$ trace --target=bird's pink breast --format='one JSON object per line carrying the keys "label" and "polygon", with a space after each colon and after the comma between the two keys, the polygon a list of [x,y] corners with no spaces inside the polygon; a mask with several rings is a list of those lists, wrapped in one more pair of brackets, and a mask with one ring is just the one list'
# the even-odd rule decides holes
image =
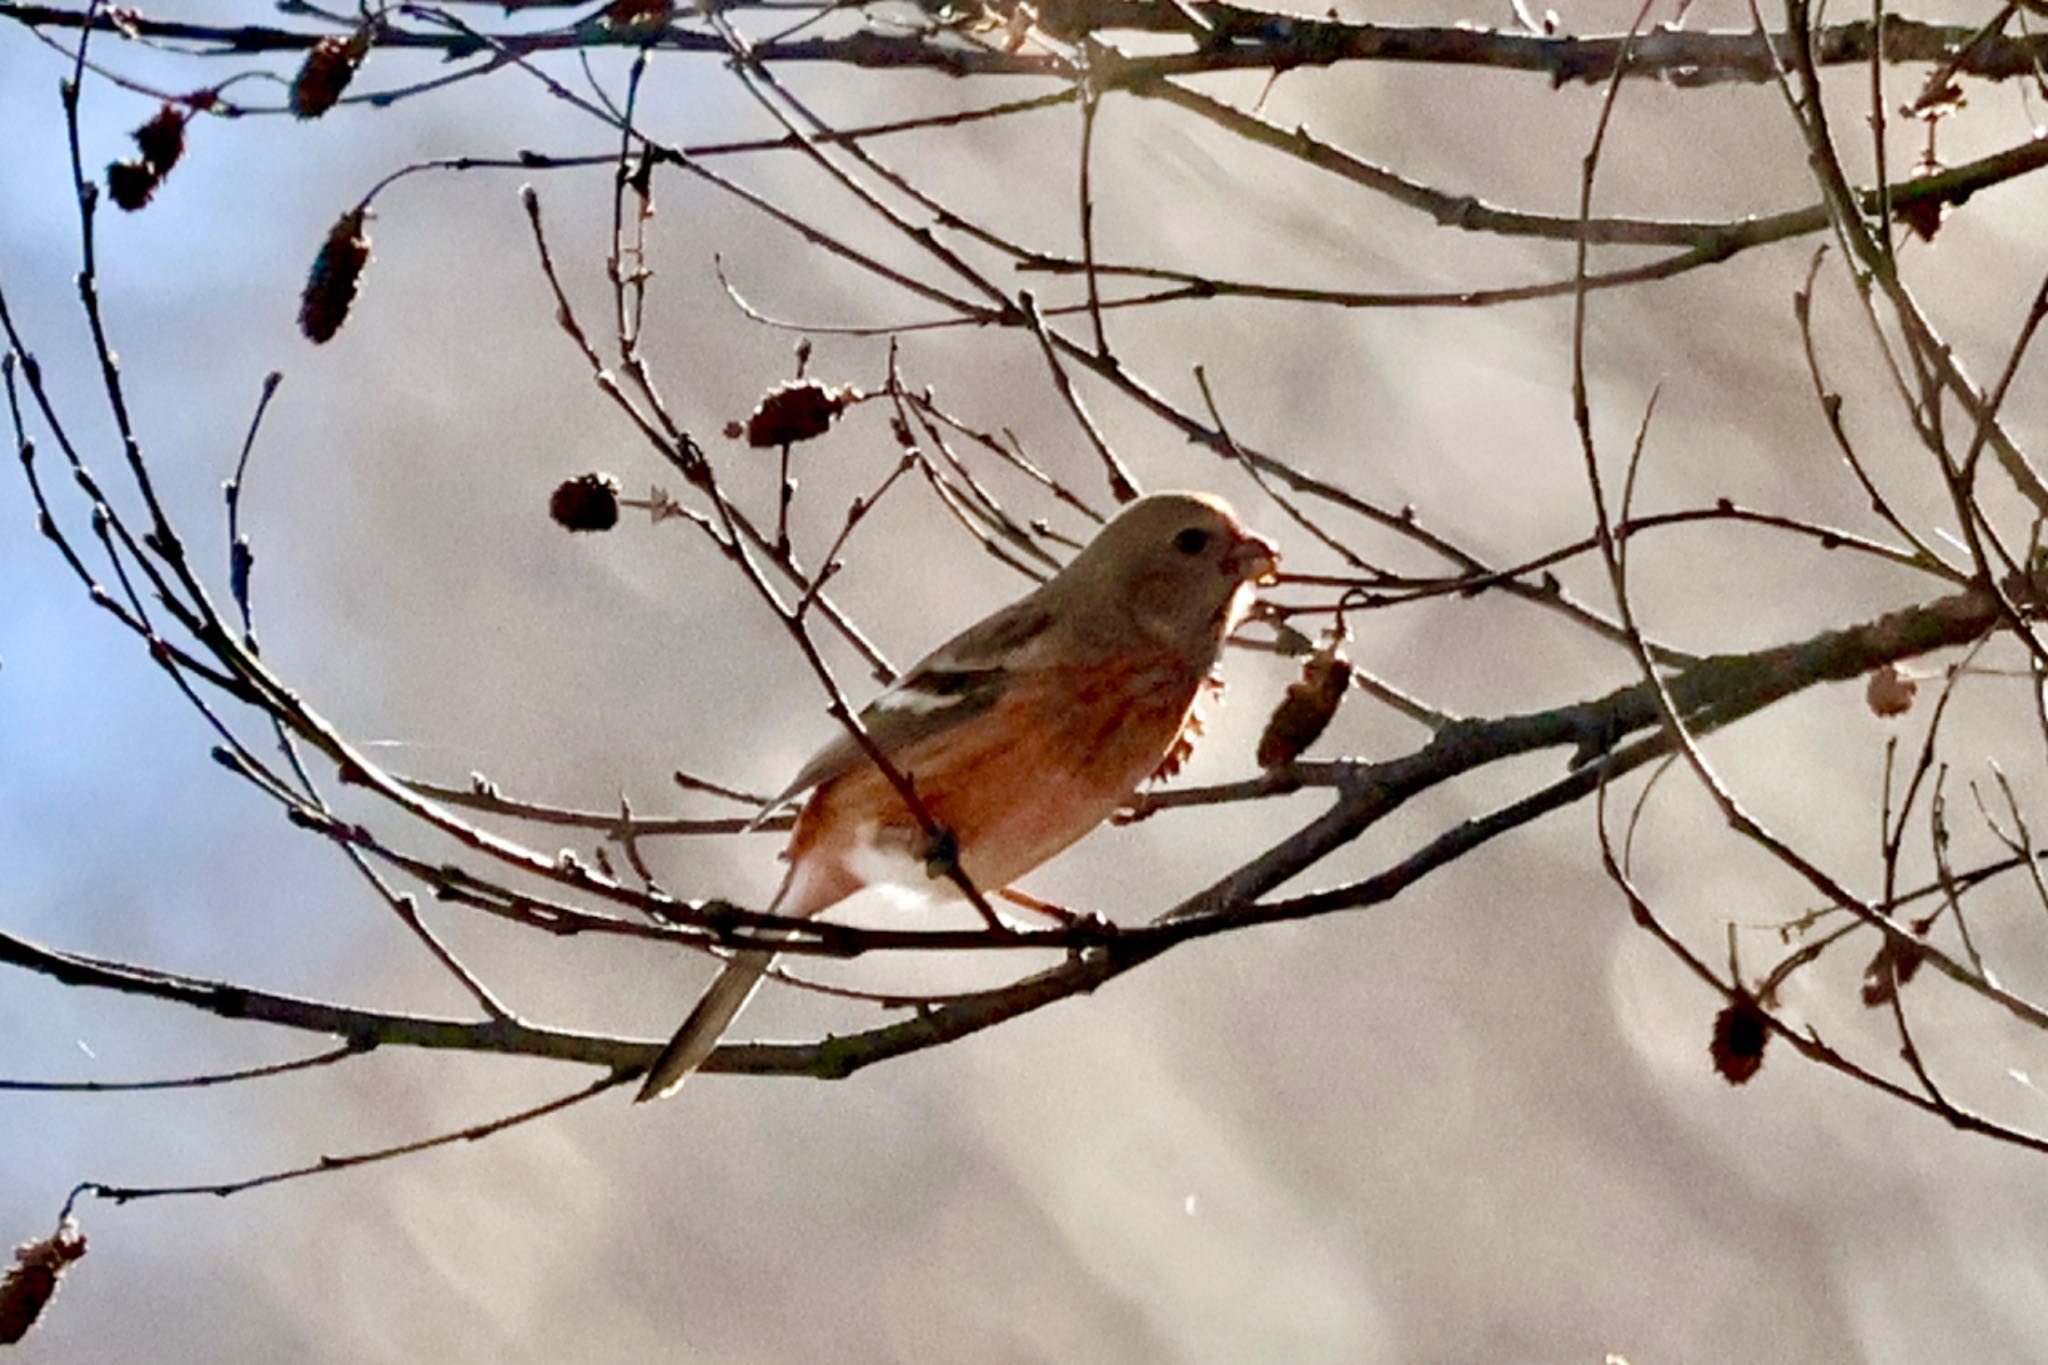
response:
{"label": "bird's pink breast", "polygon": [[[912,781],[930,816],[957,839],[962,869],[985,892],[1004,887],[1072,844],[1108,818],[1160,765],[1184,727],[1203,677],[1167,656],[1151,656],[1120,666],[1035,670],[1015,680],[989,710],[905,747],[890,759]],[[926,844],[916,822],[880,769],[864,763],[813,792],[791,844],[792,859],[824,859],[832,872],[812,879],[820,891],[808,914],[848,894],[866,879],[854,867],[875,865],[858,854],[864,842],[901,852],[913,869]]]}

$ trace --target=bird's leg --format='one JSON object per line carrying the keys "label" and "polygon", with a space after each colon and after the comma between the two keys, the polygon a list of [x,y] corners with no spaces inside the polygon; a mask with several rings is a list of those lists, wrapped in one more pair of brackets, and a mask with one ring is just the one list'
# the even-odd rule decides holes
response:
{"label": "bird's leg", "polygon": [[927,878],[936,881],[948,881],[954,884],[969,901],[990,929],[1013,932],[1020,928],[998,915],[961,865],[958,837],[949,829],[930,820],[922,852]]}
{"label": "bird's leg", "polygon": [[1027,910],[1050,919],[1063,926],[1071,927],[1097,917],[1074,911],[1013,888],[1004,888],[998,894],[1004,899]]}
{"label": "bird's leg", "polygon": [[1073,936],[1074,945],[1069,952],[1082,952],[1105,945],[1114,939],[1120,930],[1116,924],[1095,911],[1074,911],[1012,888],[1005,888],[999,894],[1005,899],[1028,910],[1053,920]]}
{"label": "bird's leg", "polygon": [[963,875],[959,861],[959,844],[957,838],[950,829],[935,824],[924,842],[923,859],[927,876],[933,880],[957,880]]}

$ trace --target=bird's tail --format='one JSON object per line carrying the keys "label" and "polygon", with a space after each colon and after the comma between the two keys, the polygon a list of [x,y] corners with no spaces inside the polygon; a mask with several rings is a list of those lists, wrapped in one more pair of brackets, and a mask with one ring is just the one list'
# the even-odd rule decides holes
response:
{"label": "bird's tail", "polygon": [[709,986],[650,1069],[635,1101],[662,1099],[674,1093],[714,1050],[720,1038],[754,993],[775,956],[767,950],[750,950],[737,953]]}
{"label": "bird's tail", "polygon": [[[653,1063],[635,1099],[639,1102],[664,1098],[674,1093],[714,1050],[720,1038],[751,998],[775,958],[774,948],[752,948],[734,953]],[[806,919],[818,914],[857,890],[862,883],[838,861],[804,857],[805,838],[801,823],[788,855],[791,863],[766,911],[796,919]],[[763,926],[755,938],[772,944],[793,936],[791,930]]]}

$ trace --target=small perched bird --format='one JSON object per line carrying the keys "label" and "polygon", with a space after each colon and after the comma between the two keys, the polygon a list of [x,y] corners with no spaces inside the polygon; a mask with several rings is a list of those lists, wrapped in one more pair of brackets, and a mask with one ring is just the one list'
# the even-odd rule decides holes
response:
{"label": "small perched bird", "polygon": [[[1250,608],[1253,584],[1271,576],[1278,558],[1270,545],[1248,532],[1222,498],[1178,491],[1134,500],[1060,572],[1033,592],[960,633],[913,667],[861,713],[860,723],[873,744],[912,785],[933,822],[953,839],[957,865],[977,889],[999,890],[1074,843],[1114,813],[1146,779],[1175,765],[1225,638]],[[927,880],[930,840],[898,791],[851,734],[842,734],[808,763],[775,804],[809,791],[787,849],[789,868],[769,911],[800,919],[815,916],[872,882],[918,885]],[[637,1098],[654,1099],[673,1093],[704,1060],[755,990],[774,954],[751,948],[732,956],[653,1065]]]}

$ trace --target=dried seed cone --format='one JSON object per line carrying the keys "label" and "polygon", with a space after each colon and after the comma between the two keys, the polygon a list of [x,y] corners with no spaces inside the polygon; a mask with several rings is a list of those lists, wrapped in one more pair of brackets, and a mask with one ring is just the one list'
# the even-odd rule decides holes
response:
{"label": "dried seed cone", "polygon": [[1917,692],[1918,682],[1894,663],[1888,663],[1872,671],[1866,686],[1866,704],[1874,715],[1887,718],[1903,714],[1911,709]]}
{"label": "dried seed cone", "polygon": [[785,383],[767,392],[745,423],[745,436],[750,447],[769,448],[811,439],[826,433],[847,406],[862,395],[852,386],[831,387],[815,380],[802,379]]}
{"label": "dried seed cone", "polygon": [[557,486],[550,498],[550,515],[557,524],[572,532],[597,532],[610,530],[617,524],[619,516],[619,484],[608,475],[592,472],[564,482]]}
{"label": "dried seed cone", "polygon": [[1716,1017],[1710,1051],[1715,1070],[1731,1085],[1743,1085],[1760,1070],[1765,1048],[1770,1036],[1763,1012],[1756,1002],[1744,993],[1725,1007]]}
{"label": "dried seed cone", "polygon": [[132,135],[145,161],[154,167],[159,177],[166,176],[182,157],[185,143],[185,127],[190,113],[172,104],[164,103],[155,116],[135,130]]}
{"label": "dried seed cone", "polygon": [[603,13],[604,22],[614,30],[637,28],[654,29],[665,27],[674,15],[674,0],[612,0]]}
{"label": "dried seed cone", "polygon": [[16,1264],[0,1282],[0,1345],[17,1343],[32,1329],[57,1289],[62,1273],[70,1263],[85,1255],[86,1241],[75,1220],[67,1217],[51,1237],[15,1247]]}
{"label": "dried seed cone", "polygon": [[308,119],[319,117],[336,104],[368,53],[371,43],[371,26],[364,25],[345,36],[329,36],[318,41],[309,52],[292,84],[289,95],[289,107],[297,118]]}
{"label": "dried seed cone", "polygon": [[[1948,217],[1951,205],[1948,200],[1936,197],[1927,197],[1896,204],[1893,211],[1895,218],[1906,225],[1923,241],[1932,242]],[[1912,173],[1911,180],[1921,180],[1937,173],[1942,167],[1930,161],[1923,161]],[[1959,90],[1952,86],[1957,105],[1961,103]]]}
{"label": "dried seed cone", "polygon": [[1337,642],[1331,641],[1320,647],[1304,661],[1299,679],[1290,685],[1280,704],[1274,710],[1258,743],[1255,759],[1262,768],[1273,769],[1293,762],[1325,731],[1345,696],[1351,680],[1352,668]]}
{"label": "dried seed cone", "polygon": [[1925,960],[1924,952],[1915,944],[1888,938],[1878,949],[1865,968],[1860,994],[1864,1004],[1872,1009],[1889,1006],[1899,990],[1912,980]]}
{"label": "dried seed cone", "polygon": [[299,321],[302,332],[316,344],[330,340],[342,326],[358,292],[361,275],[370,258],[371,240],[364,227],[369,211],[365,206],[345,212],[336,222],[313,263],[302,298]]}
{"label": "dried seed cone", "polygon": [[135,212],[146,205],[164,178],[181,158],[184,148],[184,129],[190,113],[166,102],[151,119],[133,131],[132,135],[142,155],[136,159],[111,163],[107,169],[107,185],[110,196],[124,211]]}
{"label": "dried seed cone", "polygon": [[120,208],[129,212],[138,211],[149,202],[160,182],[160,177],[156,170],[143,159],[110,163],[107,168],[106,181],[109,195]]}

